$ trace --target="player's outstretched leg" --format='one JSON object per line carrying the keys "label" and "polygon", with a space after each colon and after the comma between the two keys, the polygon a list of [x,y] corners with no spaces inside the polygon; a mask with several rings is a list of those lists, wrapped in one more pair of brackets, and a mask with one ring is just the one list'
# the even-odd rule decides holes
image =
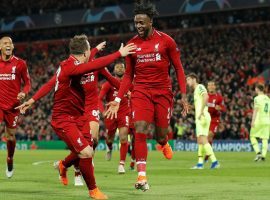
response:
{"label": "player's outstretched leg", "polygon": [[203,160],[204,162],[203,157],[203,144],[198,144],[198,161],[197,165],[194,166],[190,169],[203,169]]}
{"label": "player's outstretched leg", "polygon": [[79,159],[77,159],[74,164],[74,173],[75,171],[74,178],[74,185],[77,186],[82,186],[84,185],[82,176],[81,172],[79,168]]}
{"label": "player's outstretched leg", "polygon": [[121,145],[120,148],[120,159],[118,169],[118,173],[120,174],[124,174],[125,172],[125,164],[126,158],[128,151],[128,128],[126,127],[123,127],[119,128],[119,137]]}
{"label": "player's outstretched leg", "polygon": [[107,133],[106,141],[107,147],[107,153],[106,151],[105,159],[108,161],[110,161],[112,157],[113,143],[115,135],[115,131],[117,130],[109,130],[108,128]]}
{"label": "player's outstretched leg", "polygon": [[135,152],[136,162],[137,166],[138,176],[137,180],[135,184],[135,188],[139,190],[146,191],[149,189],[149,185],[147,181],[146,174],[146,169],[147,151],[147,145],[146,141],[147,137],[147,134],[141,133],[136,133],[135,136]]}
{"label": "player's outstretched leg", "polygon": [[169,160],[172,159],[173,155],[173,152],[171,147],[168,142],[168,135],[167,137],[168,132],[168,128],[166,128],[156,127],[157,141],[159,145],[157,145],[157,149],[161,150],[165,158]]}
{"label": "player's outstretched leg", "polygon": [[207,143],[203,145],[203,147],[205,151],[206,155],[208,155],[211,160],[212,163],[210,168],[212,169],[216,169],[220,167],[220,165],[216,158],[211,145],[208,143]]}
{"label": "player's outstretched leg", "polygon": [[261,160],[264,161],[265,161],[268,148],[268,139],[262,139],[262,155]]}
{"label": "player's outstretched leg", "polygon": [[13,159],[15,151],[16,146],[16,142],[15,133],[16,129],[14,129],[6,128],[7,147],[7,160],[6,175],[9,179],[10,178],[13,176],[14,170]]}
{"label": "player's outstretched leg", "polygon": [[54,162],[54,167],[57,171],[58,169],[59,174],[59,178],[60,182],[64,185],[68,185],[67,170],[67,168],[63,165],[63,161],[61,160]]}
{"label": "player's outstretched leg", "polygon": [[256,154],[254,161],[256,162],[261,160],[262,155],[261,154],[260,150],[259,149],[259,145],[257,139],[255,137],[251,137],[250,140],[253,148]]}

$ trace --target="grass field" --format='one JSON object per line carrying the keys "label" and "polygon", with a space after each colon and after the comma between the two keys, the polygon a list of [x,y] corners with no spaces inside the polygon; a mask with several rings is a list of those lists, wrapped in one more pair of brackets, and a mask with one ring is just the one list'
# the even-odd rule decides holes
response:
{"label": "grass field", "polygon": [[[176,152],[173,160],[168,161],[163,158],[160,152],[150,152],[148,159],[148,177],[151,189],[145,193],[134,190],[134,183],[136,179],[136,172],[127,170],[125,175],[117,175],[118,156],[118,152],[114,152],[112,162],[105,161],[104,156],[105,152],[97,152],[95,159],[95,169],[98,186],[108,195],[110,199],[131,199],[150,200],[169,199],[192,200],[203,199],[208,200],[212,199],[245,200],[261,200],[270,198],[270,162],[256,163],[252,161],[254,153],[216,153],[223,168],[216,170],[209,170],[209,163],[204,170],[196,171],[188,169],[196,162],[196,153],[184,152]],[[73,170],[69,170],[70,183],[67,187],[60,184],[57,173],[52,166],[52,161],[64,157],[68,151],[40,151],[16,151],[15,173],[12,179],[7,179],[5,175],[5,165],[6,151],[0,151],[0,200],[71,200],[76,199],[84,200],[89,199],[86,187],[73,187]],[[37,165],[33,165],[32,163],[40,161],[50,161]]]}

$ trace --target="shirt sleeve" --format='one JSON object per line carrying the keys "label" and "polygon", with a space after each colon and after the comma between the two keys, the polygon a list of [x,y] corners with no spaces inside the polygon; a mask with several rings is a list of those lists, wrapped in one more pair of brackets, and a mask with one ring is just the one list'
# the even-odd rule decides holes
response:
{"label": "shirt sleeve", "polygon": [[47,95],[54,87],[56,82],[56,75],[55,75],[45,84],[34,94],[32,98],[36,101]]}
{"label": "shirt sleeve", "polygon": [[106,69],[108,68],[103,68],[105,69],[101,69],[100,73],[103,75],[112,86],[118,89],[120,88],[120,81],[118,79],[111,75],[111,73]]}
{"label": "shirt sleeve", "polygon": [[181,93],[184,94],[186,94],[186,80],[184,71],[180,58],[180,51],[177,46],[175,42],[172,38],[169,38],[168,45],[168,54],[171,61],[174,67],[177,77],[177,78]]}
{"label": "shirt sleeve", "polygon": [[24,86],[22,91],[26,94],[28,94],[31,88],[31,83],[29,74],[28,69],[26,64],[27,63],[23,61],[22,65],[20,66],[22,66],[21,77],[24,83]]}
{"label": "shirt sleeve", "polygon": [[258,109],[259,107],[259,102],[257,98],[255,96],[254,101],[254,109]]}
{"label": "shirt sleeve", "polygon": [[208,94],[206,88],[202,85],[197,86],[199,87],[198,92],[200,96],[203,96],[204,94]]}
{"label": "shirt sleeve", "polygon": [[220,101],[219,105],[221,108],[221,110],[219,111],[226,112],[226,107],[224,103],[223,97],[220,95]]}
{"label": "shirt sleeve", "polygon": [[118,51],[114,53],[103,57],[98,58],[90,62],[71,66],[67,69],[67,74],[71,76],[76,75],[81,75],[92,71],[101,69],[110,64],[120,57],[121,55],[119,51]]}
{"label": "shirt sleeve", "polygon": [[98,49],[97,48],[93,48],[92,50],[91,48],[89,61],[92,61],[95,57],[98,52]]}
{"label": "shirt sleeve", "polygon": [[130,87],[132,84],[134,76],[134,71],[135,65],[132,60],[132,59],[130,55],[126,57],[126,70],[122,81],[121,84],[118,94],[118,98],[122,99],[125,94],[127,93],[130,88]]}
{"label": "shirt sleeve", "polygon": [[103,104],[103,100],[106,95],[109,91],[111,86],[109,86],[111,85],[107,82],[103,84],[101,89],[100,92],[98,99],[99,106],[99,110],[103,113],[105,109]]}

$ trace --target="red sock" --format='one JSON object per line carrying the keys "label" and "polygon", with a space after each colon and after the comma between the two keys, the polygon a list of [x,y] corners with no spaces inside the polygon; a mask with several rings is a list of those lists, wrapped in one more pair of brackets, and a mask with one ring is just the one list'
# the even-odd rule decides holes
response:
{"label": "red sock", "polygon": [[[79,159],[78,154],[74,153],[75,152],[70,152],[70,154],[66,157],[65,158],[62,163],[63,163],[63,165],[67,168],[68,168],[73,165],[77,162],[77,163],[79,162],[78,159]],[[78,164],[77,166],[79,166]]]}
{"label": "red sock", "polygon": [[135,154],[137,166],[137,170],[139,174],[140,175],[145,176],[146,174],[146,163],[148,150],[147,149],[147,142],[146,144],[147,135],[142,133],[136,133],[135,136]]}
{"label": "red sock", "polygon": [[94,173],[94,168],[92,162],[92,158],[84,158],[82,159],[81,157],[79,164],[80,169],[83,177],[89,190],[92,190],[96,188],[96,185]]}
{"label": "red sock", "polygon": [[121,142],[120,153],[120,164],[124,165],[125,163],[126,157],[128,150],[128,143],[126,142],[122,143]]}
{"label": "red sock", "polygon": [[7,155],[8,159],[8,162],[12,162],[13,160],[13,158],[15,150],[16,144],[16,140],[7,140],[7,145],[8,157]]}
{"label": "red sock", "polygon": [[112,149],[112,142],[108,142],[106,139],[106,143],[107,145],[109,150],[111,151]]}
{"label": "red sock", "polygon": [[168,135],[167,135],[164,140],[159,140],[158,143],[162,146],[166,145],[168,141]]}

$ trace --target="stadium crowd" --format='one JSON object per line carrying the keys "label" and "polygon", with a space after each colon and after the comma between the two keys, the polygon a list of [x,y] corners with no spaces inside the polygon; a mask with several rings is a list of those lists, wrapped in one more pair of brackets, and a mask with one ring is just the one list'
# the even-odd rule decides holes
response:
{"label": "stadium crowd", "polygon": [[[270,30],[270,25],[261,25],[259,26],[236,27],[226,28],[202,29],[194,31],[183,31],[175,30],[170,32],[181,48],[181,57],[186,73],[195,72],[199,75],[202,83],[207,84],[207,81],[214,80],[218,86],[218,90],[223,96],[227,111],[223,114],[221,126],[219,128],[217,138],[222,139],[248,139],[249,126],[252,113],[252,101],[254,96],[253,85],[248,85],[248,79],[257,75],[263,70],[270,67],[270,56],[268,34]],[[68,53],[65,42],[58,41],[60,43],[43,43],[32,45],[30,44],[24,47],[18,47],[17,51],[17,55],[27,60],[33,87],[31,94],[35,91],[52,76],[60,60],[66,57]],[[26,116],[21,118],[21,125],[18,129],[17,140],[52,140],[57,138],[49,124],[52,102],[52,93],[35,104],[35,107]],[[181,95],[177,92],[175,94],[175,101],[174,112],[172,117],[170,130],[175,134],[171,137],[191,140],[195,139],[195,126],[194,122],[193,111],[189,114],[187,118],[182,118],[180,114],[180,107],[177,102]],[[118,48],[120,42],[114,41],[108,43],[108,52]],[[179,91],[176,80],[172,68],[171,72],[174,91]],[[104,125],[101,121],[101,129],[100,133],[103,137],[105,133]],[[92,45],[99,41],[91,41]],[[192,94],[188,97],[192,102]],[[155,130],[151,129],[149,131],[153,132]]]}
{"label": "stadium crowd", "polygon": [[[38,1],[34,0],[28,0],[26,4],[24,1],[16,0],[6,1],[8,0],[2,0],[1,3],[0,12],[0,16],[4,17],[8,17],[22,15],[41,14],[62,11],[80,9],[90,9],[120,4],[132,3],[135,1],[129,0],[87,0],[89,1],[83,0],[75,0],[77,1],[69,0],[63,0],[59,1],[49,0]],[[16,9],[9,9],[12,7],[16,7]]]}

